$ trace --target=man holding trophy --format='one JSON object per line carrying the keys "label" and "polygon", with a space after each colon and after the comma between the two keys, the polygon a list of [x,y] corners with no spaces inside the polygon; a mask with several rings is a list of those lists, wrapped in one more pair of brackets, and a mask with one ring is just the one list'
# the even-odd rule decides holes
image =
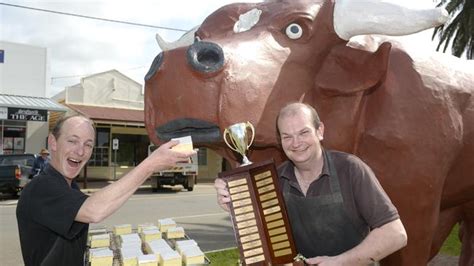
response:
{"label": "man holding trophy", "polygon": [[[278,193],[282,196],[291,228],[291,232],[297,252],[305,257],[305,263],[320,265],[368,265],[383,258],[405,246],[407,242],[407,235],[396,209],[379,183],[371,169],[356,156],[342,152],[326,150],[322,147],[320,142],[323,138],[324,126],[314,108],[304,103],[292,103],[281,109],[277,119],[277,126],[281,142],[282,148],[289,160],[278,167]],[[226,211],[233,210],[233,201],[228,180],[217,178],[215,182],[219,205]]]}

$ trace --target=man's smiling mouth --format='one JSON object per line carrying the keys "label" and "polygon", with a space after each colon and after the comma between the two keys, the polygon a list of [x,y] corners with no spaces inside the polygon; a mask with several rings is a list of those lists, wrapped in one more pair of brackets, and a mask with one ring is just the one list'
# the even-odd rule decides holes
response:
{"label": "man's smiling mouth", "polygon": [[82,161],[83,160],[78,160],[70,158],[67,159],[69,165],[73,167],[77,167]]}

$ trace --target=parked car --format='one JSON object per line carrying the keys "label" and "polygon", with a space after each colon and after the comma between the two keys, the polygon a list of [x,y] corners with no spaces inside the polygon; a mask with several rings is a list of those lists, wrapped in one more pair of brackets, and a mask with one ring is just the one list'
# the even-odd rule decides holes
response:
{"label": "parked car", "polygon": [[32,173],[33,166],[35,158],[35,154],[11,154],[9,155],[0,155],[0,193],[6,193],[11,194],[17,197],[23,188],[33,177],[35,173]]}

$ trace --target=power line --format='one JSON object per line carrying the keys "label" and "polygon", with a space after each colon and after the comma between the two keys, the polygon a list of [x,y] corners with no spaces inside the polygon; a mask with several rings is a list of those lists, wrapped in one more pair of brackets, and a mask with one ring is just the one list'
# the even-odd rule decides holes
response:
{"label": "power line", "polygon": [[97,20],[109,22],[125,24],[129,25],[145,27],[161,29],[173,31],[187,32],[188,30],[181,29],[177,28],[158,26],[138,23],[125,21],[116,20],[89,16],[77,14],[58,11],[53,10],[43,9],[25,6],[6,3],[0,2],[0,6],[1,5],[20,8],[38,11],[52,13],[62,15],[72,16],[77,17]]}

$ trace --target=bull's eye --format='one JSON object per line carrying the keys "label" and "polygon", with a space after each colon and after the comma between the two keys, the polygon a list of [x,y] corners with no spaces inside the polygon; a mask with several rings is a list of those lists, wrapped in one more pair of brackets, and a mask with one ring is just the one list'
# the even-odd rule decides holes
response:
{"label": "bull's eye", "polygon": [[288,25],[285,31],[286,35],[291,39],[295,40],[296,39],[300,39],[303,34],[303,30],[301,26],[299,24],[295,23],[290,23],[292,24]]}

